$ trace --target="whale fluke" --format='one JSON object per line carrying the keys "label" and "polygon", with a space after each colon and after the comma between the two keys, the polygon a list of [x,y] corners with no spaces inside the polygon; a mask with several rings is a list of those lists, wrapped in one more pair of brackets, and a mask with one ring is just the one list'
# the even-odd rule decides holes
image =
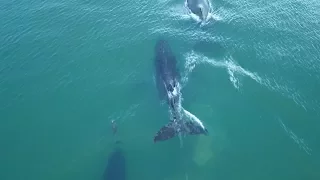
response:
{"label": "whale fluke", "polygon": [[154,142],[160,141],[164,141],[172,138],[176,136],[178,132],[175,128],[174,123],[176,123],[172,121],[170,122],[161,128],[154,137]]}
{"label": "whale fluke", "polygon": [[199,135],[201,134],[208,135],[208,130],[205,128],[203,128],[196,123],[192,121],[171,121],[165,125],[158,131],[154,137],[154,142],[163,141],[170,139],[176,136],[180,133],[190,135]]}

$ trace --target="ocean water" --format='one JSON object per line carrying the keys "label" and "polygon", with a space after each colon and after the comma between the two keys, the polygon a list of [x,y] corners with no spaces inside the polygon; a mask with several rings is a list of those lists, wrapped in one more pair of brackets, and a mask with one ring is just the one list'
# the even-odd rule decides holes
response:
{"label": "ocean water", "polygon": [[[0,0],[0,143],[0,180],[7,180],[73,179],[82,180],[97,180],[102,179],[110,155],[116,148],[120,148],[126,163],[126,180],[150,179],[155,180],[236,180],[285,180],[320,180],[320,94],[320,1],[274,0],[269,1],[255,0],[212,0],[212,18],[202,27],[191,19],[184,7],[184,0],[154,0],[120,1],[110,0],[78,1]],[[159,101],[154,79],[154,46],[159,36],[167,39],[177,59],[182,78],[183,107],[201,120],[209,130],[209,136],[184,136],[182,147],[178,138],[154,144],[153,136],[169,119],[166,105]],[[110,124],[113,118],[118,124],[117,138],[123,143],[115,144]]]}

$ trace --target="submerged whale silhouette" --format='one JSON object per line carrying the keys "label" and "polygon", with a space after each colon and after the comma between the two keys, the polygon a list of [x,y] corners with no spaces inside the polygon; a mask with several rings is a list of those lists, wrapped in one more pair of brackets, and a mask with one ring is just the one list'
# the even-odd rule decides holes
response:
{"label": "submerged whale silhouette", "polygon": [[109,157],[108,159],[108,163],[103,175],[103,180],[126,180],[126,162],[123,151],[121,149],[117,148],[117,150],[116,148]]}

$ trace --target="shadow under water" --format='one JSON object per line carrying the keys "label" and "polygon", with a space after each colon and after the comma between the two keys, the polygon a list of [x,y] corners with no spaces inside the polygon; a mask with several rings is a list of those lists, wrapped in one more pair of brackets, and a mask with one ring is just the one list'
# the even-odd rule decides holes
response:
{"label": "shadow under water", "polygon": [[126,178],[126,162],[123,151],[119,148],[116,148],[109,157],[107,166],[104,172],[103,179],[104,180],[125,180]]}

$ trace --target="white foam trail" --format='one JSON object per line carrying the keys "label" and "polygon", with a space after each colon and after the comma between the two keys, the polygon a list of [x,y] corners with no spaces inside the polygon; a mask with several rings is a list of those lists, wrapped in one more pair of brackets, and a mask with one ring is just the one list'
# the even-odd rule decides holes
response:
{"label": "white foam trail", "polygon": [[217,67],[226,68],[229,75],[229,78],[235,88],[239,89],[240,83],[240,82],[235,75],[236,74],[249,77],[254,80],[260,84],[262,84],[262,79],[255,73],[249,71],[243,68],[239,65],[231,58],[229,58],[223,61],[217,61],[213,59],[205,58],[204,57],[203,62],[208,63],[212,65]]}
{"label": "white foam trail", "polygon": [[188,76],[199,63],[207,63],[215,67],[224,68],[226,69],[229,75],[229,79],[235,88],[238,89],[240,88],[241,84],[240,80],[235,75],[240,75],[249,77],[261,85],[262,85],[273,91],[278,92],[287,97],[293,100],[296,104],[300,106],[307,111],[307,103],[296,90],[280,84],[273,79],[267,78],[268,77],[261,78],[258,74],[254,72],[250,72],[250,71],[243,68],[234,61],[231,57],[218,61],[214,59],[211,59],[199,53],[196,53],[193,51],[185,54],[186,63],[185,64],[185,70],[186,72],[182,79],[183,85],[187,84]]}
{"label": "white foam trail", "polygon": [[238,79],[234,76],[234,72],[232,70],[228,69],[228,73],[230,77],[229,78],[232,83],[236,89],[239,89],[240,83]]}
{"label": "white foam trail", "polygon": [[193,56],[195,54],[188,54],[186,58],[185,68],[185,72],[183,77],[182,78],[182,86],[183,86],[187,83],[188,79],[188,75],[192,72],[196,65],[196,64],[200,62],[201,61],[197,61],[197,58]]}
{"label": "white foam trail", "polygon": [[293,139],[296,144],[298,144],[299,148],[303,150],[309,155],[311,155],[311,151],[312,151],[307,145],[302,138],[300,138],[290,129],[286,126],[280,118],[278,120],[281,126],[285,131],[290,138]]}
{"label": "white foam trail", "polygon": [[[257,75],[257,73],[251,72],[243,68],[239,65],[235,63],[235,61],[231,58],[227,58],[226,60],[218,61],[209,58],[201,54],[192,51],[191,53],[187,53],[185,56],[187,61],[185,67],[188,72],[192,72],[192,71],[195,67],[196,64],[201,63],[208,63],[216,67],[226,68],[228,73],[230,76],[230,80],[233,84],[235,88],[239,88],[240,84],[240,80],[236,79],[235,74],[237,74],[249,77],[254,80],[258,83],[267,87],[272,90],[277,91],[281,90],[287,94],[290,94],[290,98],[294,100],[297,104],[302,106],[305,110],[305,108],[301,100],[301,98],[299,98],[299,94],[295,93],[294,91],[289,89],[288,87],[279,85],[277,82],[269,80],[270,79],[264,78],[264,79]],[[185,76],[183,81],[187,81],[187,76]],[[289,93],[286,92],[291,92]]]}
{"label": "white foam trail", "polygon": [[[186,59],[186,63],[185,68],[188,73],[186,74],[189,74],[195,68],[196,64],[201,63],[208,63],[216,67],[225,68],[229,74],[229,78],[232,84],[233,84],[235,88],[239,89],[240,85],[240,81],[236,78],[235,74],[244,75],[242,76],[247,76],[259,83],[260,84],[264,84],[261,82],[263,82],[261,78],[255,73],[249,71],[243,68],[239,65],[235,63],[235,61],[231,58],[227,58],[226,60],[218,61],[209,58],[201,54],[198,54],[192,51],[193,52],[185,54]],[[189,77],[185,76],[183,78],[183,82],[186,83]]]}

